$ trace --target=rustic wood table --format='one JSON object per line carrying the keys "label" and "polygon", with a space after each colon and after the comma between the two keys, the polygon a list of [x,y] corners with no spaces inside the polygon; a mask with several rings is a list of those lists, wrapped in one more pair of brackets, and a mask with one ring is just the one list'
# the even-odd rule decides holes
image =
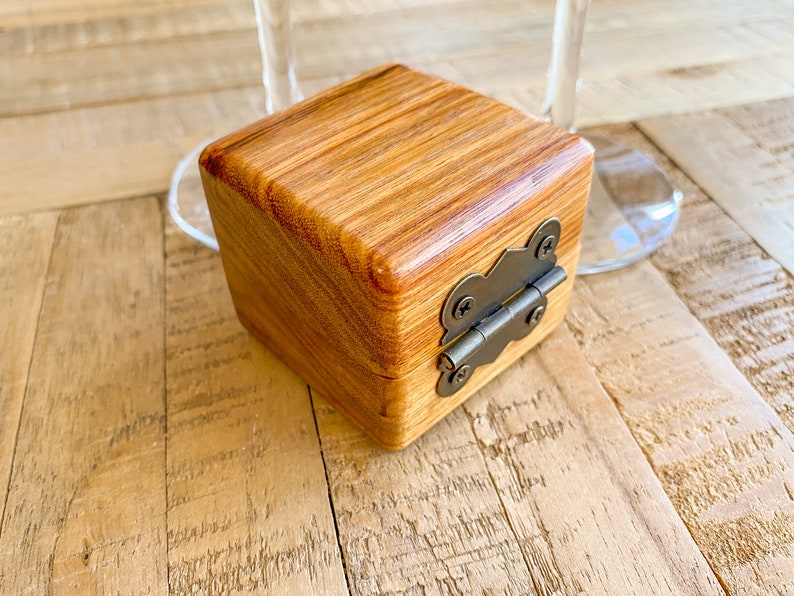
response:
{"label": "rustic wood table", "polygon": [[[0,8],[0,429],[0,594],[262,593],[323,595],[384,593],[793,594],[794,590],[794,3],[789,0],[594,0],[586,34],[579,119],[652,154],[684,193],[683,215],[674,237],[647,261],[615,273],[578,279],[566,323],[542,344],[402,453],[382,451],[245,332],[234,315],[218,255],[184,236],[166,215],[164,197],[175,162],[202,138],[236,129],[264,113],[251,0],[4,0]],[[380,63],[399,59],[536,113],[543,93],[553,10],[552,0],[294,0],[299,77],[307,95]]]}

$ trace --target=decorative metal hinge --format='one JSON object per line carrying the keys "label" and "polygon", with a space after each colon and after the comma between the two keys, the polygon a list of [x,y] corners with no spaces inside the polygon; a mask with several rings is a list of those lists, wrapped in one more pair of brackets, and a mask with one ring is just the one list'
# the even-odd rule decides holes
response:
{"label": "decorative metal hinge", "polygon": [[438,366],[442,373],[437,386],[437,393],[443,397],[451,396],[467,383],[476,368],[494,361],[510,342],[523,338],[537,326],[544,314],[547,304],[547,294],[567,278],[566,270],[556,265],[557,256],[555,250],[560,238],[561,226],[558,219],[552,217],[540,225],[524,248],[511,248],[504,251],[487,275],[471,274],[463,278],[449,294],[442,309],[441,321],[446,330],[441,342],[445,347],[440,354]]}

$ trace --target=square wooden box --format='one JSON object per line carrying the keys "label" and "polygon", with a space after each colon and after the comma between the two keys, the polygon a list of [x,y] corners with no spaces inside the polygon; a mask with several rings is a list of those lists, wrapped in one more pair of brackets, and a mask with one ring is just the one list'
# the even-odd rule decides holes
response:
{"label": "square wooden box", "polygon": [[[243,325],[294,370],[382,446],[392,449],[403,448],[545,337],[564,318],[577,262],[579,241],[592,168],[592,148],[578,137],[454,84],[398,65],[388,64],[255,123],[208,146],[200,157],[201,175],[235,308]],[[506,250],[524,248],[539,226],[551,218],[560,221],[560,240],[545,247],[568,278],[548,292],[545,314],[530,334],[509,343],[500,355],[457,379],[439,363],[445,329],[441,313],[457,306],[444,302],[467,274],[488,274]],[[512,288],[502,280],[502,303],[533,280],[528,278]],[[452,396],[441,397],[439,387],[446,382],[461,386]],[[473,310],[463,301],[460,312]]]}

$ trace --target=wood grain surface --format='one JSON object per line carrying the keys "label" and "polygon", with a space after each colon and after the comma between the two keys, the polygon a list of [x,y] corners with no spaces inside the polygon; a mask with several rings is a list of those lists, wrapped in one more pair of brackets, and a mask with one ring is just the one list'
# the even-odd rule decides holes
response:
{"label": "wood grain surface", "polygon": [[[200,156],[201,173],[235,307],[245,326],[384,446],[400,449],[548,334],[562,320],[573,283],[578,244],[592,165],[592,148],[577,137],[454,84],[397,64],[374,70],[210,144]],[[437,399],[437,363],[444,331],[438,314],[447,294],[465,275],[489,272],[505,249],[524,247],[537,228],[551,216],[560,220],[562,232],[555,252],[570,278],[550,294],[548,311],[539,326],[486,371],[480,371],[454,400]]]}
{"label": "wood grain surface", "polygon": [[[685,194],[682,216],[675,234],[650,260],[613,274],[577,279],[567,323],[402,453],[381,450],[238,325],[218,257],[180,234],[164,211],[164,196],[175,161],[206,137],[224,134],[262,117],[264,108],[251,0],[8,0],[0,4],[0,334],[5,343],[0,365],[0,594],[227,594],[517,593],[542,594],[794,594],[794,482],[792,478],[794,278],[791,259],[794,154],[791,149],[794,5],[780,0],[599,0],[590,7],[578,124],[610,124],[600,129],[653,155]],[[554,2],[543,0],[293,0],[300,83],[306,96],[386,61],[404,61],[531,112],[539,111],[545,83]]]}
{"label": "wood grain surface", "polygon": [[[580,291],[573,297],[569,324],[578,337],[584,351],[658,475],[672,501],[722,582],[741,594],[759,583],[784,593],[792,589],[791,550],[794,536],[791,532],[794,512],[790,489],[794,480],[793,436],[681,303],[659,273],[644,264],[617,278],[602,277],[581,280]],[[626,329],[642,328],[642,336],[627,340]],[[761,500],[769,507],[760,513],[755,505]],[[653,344],[641,338],[655,337]]]}
{"label": "wood grain surface", "polygon": [[7,594],[137,592],[162,589],[167,582],[166,551],[160,547],[165,536],[165,422],[163,377],[164,345],[162,213],[157,199],[149,198],[61,212],[48,269],[14,455],[0,542],[1,591]]}
{"label": "wood grain surface", "polygon": [[[416,586],[433,593],[489,592],[534,593],[719,593],[719,586],[682,524],[670,524],[670,504],[646,462],[567,331],[562,329],[400,454],[379,451],[329,405],[314,396],[320,432],[343,550],[354,593],[397,592]],[[620,548],[619,554],[608,548],[595,551],[585,545],[601,542]],[[635,562],[616,569],[609,562],[615,557]],[[507,567],[513,571],[505,575],[494,571]],[[565,370],[556,364],[565,360]]]}
{"label": "wood grain surface", "polygon": [[[794,151],[794,100],[786,98],[764,106],[763,110],[756,106],[745,106],[698,114],[684,115],[667,121],[649,120],[640,123],[641,128],[713,198],[721,208],[769,254],[794,276],[794,193],[791,186],[791,164]],[[694,148],[708,143],[711,150],[699,152]],[[725,163],[734,164],[742,163],[742,167],[725,168]]]}
{"label": "wood grain surface", "polygon": [[[784,372],[776,387],[761,382],[756,367],[767,363],[772,372],[792,366],[794,347],[775,329],[787,329],[785,320],[794,302],[791,278],[776,265],[762,266],[764,255],[717,206],[668,162],[667,169],[692,201],[687,203],[676,238],[652,259],[660,264],[661,273],[646,264],[628,269],[619,276],[597,276],[580,279],[568,321],[588,358],[656,471],[667,492],[720,579],[732,593],[754,593],[759,583],[775,593],[786,593],[794,589],[794,569],[789,565],[794,547],[794,513],[790,491],[794,483],[794,435],[765,401],[769,401],[784,417],[789,412],[794,383]],[[610,128],[611,132],[654,154],[653,146],[629,130]],[[751,261],[760,279],[751,276],[734,286]],[[719,331],[711,338],[689,310]],[[741,322],[754,311],[761,326],[751,334],[752,320]],[[710,308],[728,318],[716,326]],[[760,290],[747,292],[747,285],[757,281]],[[642,329],[631,341],[627,328]],[[755,366],[749,364],[746,353],[754,351]],[[756,505],[761,500],[770,508],[760,512]],[[715,229],[704,235],[703,222]],[[673,286],[683,294],[684,304],[675,293]],[[761,394],[749,384],[754,378]],[[721,341],[724,352],[713,343]]]}
{"label": "wood grain surface", "polygon": [[[166,257],[166,387],[168,394],[168,449],[167,468],[169,587],[175,594],[196,591],[219,594],[230,590],[291,594],[339,594],[347,592],[307,385],[242,330],[231,306],[217,252],[198,246],[171,224],[167,238]],[[204,370],[205,379],[197,385],[196,370]],[[203,289],[199,294],[194,291],[197,284]]]}
{"label": "wood grain surface", "polygon": [[247,90],[241,93],[226,91],[197,96],[183,96],[75,109],[70,111],[0,119],[0,137],[13,149],[0,164],[0,174],[4,182],[4,191],[0,206],[0,213],[10,214],[140,196],[167,189],[174,164],[196,144],[254,120],[262,115],[260,90]]}
{"label": "wood grain surface", "polygon": [[[794,345],[792,333],[794,326],[794,279],[778,261],[762,249],[700,186],[672,164],[669,158],[631,126],[606,128],[610,134],[644,150],[663,166],[673,182],[684,193],[683,214],[675,234],[652,258],[655,267],[663,273],[680,298],[708,330],[711,335],[790,431],[794,432],[794,404],[790,401],[794,391]],[[769,185],[754,195],[758,203],[773,202],[781,186]],[[766,104],[771,115],[777,113],[787,102],[776,101]],[[750,175],[756,172],[755,167],[742,163],[736,168]],[[749,217],[764,217],[763,209]],[[747,106],[748,110],[758,110],[760,106]]]}
{"label": "wood grain surface", "polygon": [[5,321],[0,339],[5,346],[14,346],[15,350],[7,350],[4,358],[0,362],[0,453],[0,486],[4,495],[0,518],[3,514],[8,493],[10,467],[13,460],[31,358],[45,286],[45,281],[58,217],[51,213],[30,215],[7,216],[0,219],[0,269],[3,275],[3,283],[0,287],[0,320]]}

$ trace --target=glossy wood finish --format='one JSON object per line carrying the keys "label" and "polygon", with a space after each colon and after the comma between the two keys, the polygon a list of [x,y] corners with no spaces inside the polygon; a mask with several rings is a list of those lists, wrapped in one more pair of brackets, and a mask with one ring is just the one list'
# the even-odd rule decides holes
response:
{"label": "glossy wood finish", "polygon": [[[202,176],[236,310],[246,327],[386,448],[402,448],[548,334],[563,319],[573,281],[592,162],[592,149],[577,137],[454,84],[399,65],[388,64],[210,144],[201,156]],[[505,249],[523,247],[540,224],[551,216],[560,219],[563,232],[555,252],[570,278],[551,292],[548,311],[540,326],[496,362],[475,375],[454,400],[436,395],[438,357],[444,332],[439,316],[447,294],[464,275],[488,272]]]}
{"label": "glossy wood finish", "polygon": [[[238,322],[218,255],[180,234],[161,207],[170,172],[179,157],[204,138],[238,129],[263,114],[250,0],[10,0],[0,3],[0,335],[5,341],[0,371],[0,593],[185,593],[352,594],[389,593],[794,594],[791,446],[794,427],[794,281],[790,267],[791,144],[794,8],[777,0],[601,0],[593,2],[587,31],[579,119],[654,155],[685,195],[678,232],[648,262],[618,273],[576,281],[566,323],[401,453],[382,450],[247,332]],[[294,0],[300,79],[307,96],[387,61],[403,61],[537,114],[544,86],[553,3],[546,0]]]}

